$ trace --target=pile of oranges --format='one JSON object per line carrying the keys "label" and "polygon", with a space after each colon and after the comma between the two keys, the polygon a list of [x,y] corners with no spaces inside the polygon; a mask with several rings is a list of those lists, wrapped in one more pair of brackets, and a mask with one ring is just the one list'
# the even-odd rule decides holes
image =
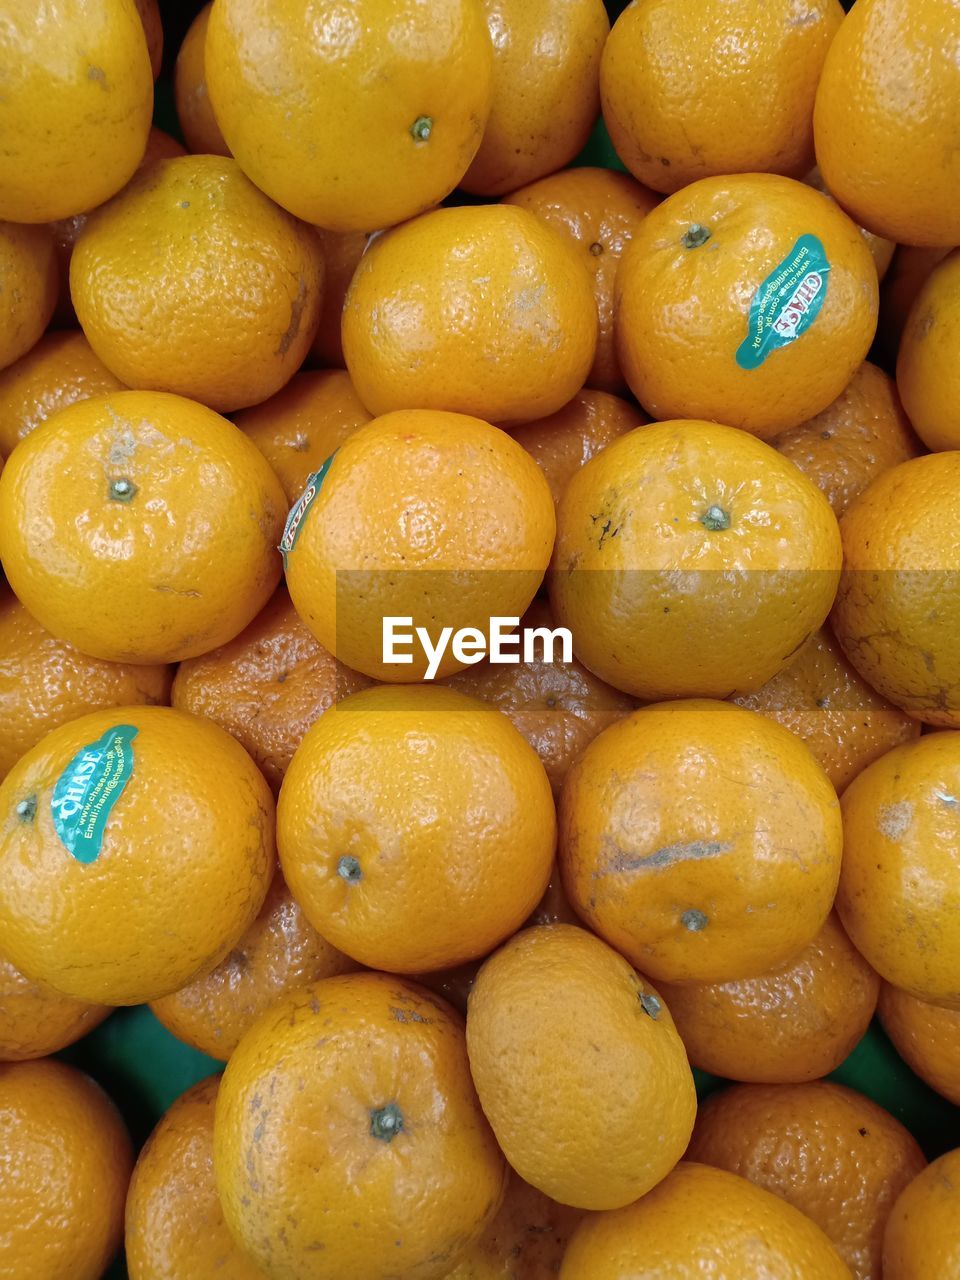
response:
{"label": "pile of oranges", "polygon": [[[906,1063],[950,1104],[960,1104],[960,255],[960,7],[944,0],[700,0],[596,0],[212,0],[165,59],[163,0],[0,1],[0,1280],[100,1280],[122,1246],[134,1280],[960,1280],[960,1147],[931,1162],[894,1114],[828,1080],[877,1017]],[[140,1005],[184,1043],[227,1065],[176,1100],[138,1156],[115,1103],[58,1055],[121,1007]],[[182,142],[152,126],[155,77],[171,72]],[[576,165],[591,134],[613,143],[615,168]],[[520,630],[512,662],[483,654],[502,621]],[[733,1082],[698,1104],[694,1068]],[[407,630],[403,657],[385,639],[395,623]]]}

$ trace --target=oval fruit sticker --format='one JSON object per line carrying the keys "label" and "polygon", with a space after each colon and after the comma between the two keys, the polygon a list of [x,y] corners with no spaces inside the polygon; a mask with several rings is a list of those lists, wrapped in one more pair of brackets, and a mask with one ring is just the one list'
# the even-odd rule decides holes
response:
{"label": "oval fruit sticker", "polygon": [[745,370],[753,370],[759,367],[772,352],[798,339],[814,321],[826,297],[830,267],[821,241],[813,234],[805,234],[798,239],[789,254],[759,286],[751,303],[748,319],[748,334],[735,353],[737,364]]}
{"label": "oval fruit sticker", "polygon": [[281,540],[278,548],[282,554],[284,566],[286,568],[288,554],[293,550],[304,520],[317,495],[335,456],[336,450],[321,466],[318,471],[308,476],[304,490],[288,514]]}
{"label": "oval fruit sticker", "polygon": [[69,853],[79,862],[89,864],[96,860],[100,853],[106,821],[132,773],[134,762],[132,742],[139,730],[134,726],[121,724],[110,729],[98,740],[82,748],[72,759],[56,782],[51,803],[54,826],[61,841]]}

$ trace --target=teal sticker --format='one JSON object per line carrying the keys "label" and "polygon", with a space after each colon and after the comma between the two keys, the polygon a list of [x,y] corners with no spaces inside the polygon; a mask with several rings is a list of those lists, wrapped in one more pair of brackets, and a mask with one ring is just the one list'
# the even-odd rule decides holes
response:
{"label": "teal sticker", "polygon": [[93,863],[100,854],[105,826],[110,814],[132,773],[134,765],[133,741],[139,730],[134,726],[121,724],[110,729],[97,741],[89,744],[75,755],[61,775],[54,788],[51,804],[54,825],[60,839],[69,853],[78,861],[85,864]]}
{"label": "teal sticker", "polygon": [[337,451],[327,458],[319,469],[308,477],[304,490],[289,512],[279,546],[285,569],[288,556],[295,546],[304,520],[317,496]]}
{"label": "teal sticker", "polygon": [[758,368],[772,352],[799,338],[814,321],[826,296],[830,267],[821,241],[813,234],[804,234],[797,240],[790,253],[759,286],[750,305],[747,336],[737,349],[736,360],[741,369],[752,370]]}

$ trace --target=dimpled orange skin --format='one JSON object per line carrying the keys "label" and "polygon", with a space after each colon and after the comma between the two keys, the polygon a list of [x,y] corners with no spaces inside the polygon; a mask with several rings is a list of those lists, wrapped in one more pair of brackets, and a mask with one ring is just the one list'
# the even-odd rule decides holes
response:
{"label": "dimpled orange skin", "polygon": [[258,917],[220,965],[180,990],[150,1004],[157,1018],[180,1040],[218,1060],[227,1061],[246,1031],[266,1010],[290,992],[315,981],[355,969],[355,964],[332,946],[309,925],[300,906],[293,900],[280,874],[276,875]]}
{"label": "dimpled orange skin", "polygon": [[[383,618],[412,616],[414,626],[425,626],[435,644],[442,626],[488,628],[491,616],[520,617],[534,598],[548,564],[555,536],[554,504],[545,478],[531,457],[504,432],[466,415],[416,410],[384,415],[352,433],[339,449],[287,556],[286,580],[295,608],[318,640],[348,666],[376,679],[394,682],[420,681],[429,668],[426,653],[417,641],[410,666],[384,661]],[[465,666],[449,645],[435,673],[442,678]]]}
{"label": "dimpled orange skin", "polygon": [[26,354],[40,338],[54,310],[58,291],[58,278],[56,254],[53,240],[47,228],[0,222],[0,369],[5,369]]}
{"label": "dimpled orange skin", "polygon": [[954,1276],[960,1268],[960,1234],[957,1230],[958,1210],[960,1206],[960,1148],[946,1153],[929,1165],[901,1193],[888,1219],[883,1248],[883,1280],[926,1280],[930,1277]]}
{"label": "dimpled orange skin", "polygon": [[896,362],[900,340],[911,308],[920,290],[932,271],[952,250],[947,248],[929,249],[900,245],[897,249],[889,273],[882,286],[877,342],[887,364],[892,367]]}
{"label": "dimpled orange skin", "polygon": [[242,1253],[228,1232],[218,1195],[214,1173],[214,1114],[221,1077],[213,1075],[188,1089],[167,1111],[142,1149],[131,1179],[125,1214],[125,1248],[129,1280],[210,1280],[221,1275],[232,1280],[267,1280],[266,1273]]}
{"label": "dimpled orange skin", "polygon": [[81,327],[99,357],[127,386],[179,393],[226,413],[262,401],[281,389],[301,364],[316,332],[322,299],[324,268],[320,246],[313,231],[273,204],[246,178],[232,158],[206,156],[183,156],[148,167],[110,204],[90,217],[74,249],[70,267],[71,294]]}
{"label": "dimpled orange skin", "polygon": [[839,397],[824,410],[807,421],[772,438],[770,444],[795,463],[825,493],[838,519],[877,475],[921,453],[922,448],[901,403],[896,383],[877,366],[864,361]]}
{"label": "dimpled orange skin", "polygon": [[0,1241],[0,1277],[4,1280],[99,1280],[121,1244],[125,1195],[133,1163],[130,1139],[115,1106],[91,1079],[61,1062],[48,1060],[0,1065],[0,1219],[5,1225]]}
{"label": "dimpled orange skin", "polygon": [[370,230],[393,225],[438,203],[457,185],[478,150],[491,107],[493,54],[480,0],[435,0],[426,8],[417,0],[362,0],[348,7],[339,6],[318,17],[309,0],[218,0],[211,13],[205,51],[208,92],[223,137],[247,174],[270,197],[305,221],[337,231]]}
{"label": "dimpled orange skin", "polygon": [[797,957],[757,977],[724,983],[660,984],[693,1066],[728,1079],[769,1084],[801,1083],[827,1075],[843,1062],[866,1032],[877,1003],[879,979],[846,936],[835,914],[830,915],[818,934]]}
{"label": "dimpled orange skin", "polygon": [[113,706],[168,703],[173,672],[168,666],[111,663],[87,657],[46,631],[12,594],[0,599],[0,781],[23,755],[51,730],[90,711]]}
{"label": "dimpled orange skin", "polygon": [[883,1027],[898,1053],[914,1073],[956,1106],[960,1106],[960,1011],[948,1009],[920,1000],[884,982],[880,993],[878,1012]]}
{"label": "dimpled orange skin", "polygon": [[342,339],[346,364],[362,401],[375,415],[402,408],[439,409],[464,413],[502,424],[534,420],[559,410],[584,384],[595,356],[598,328],[597,311],[590,274],[575,246],[528,211],[501,204],[435,210],[376,239],[361,260],[347,294],[343,315]]}
{"label": "dimpled orange skin", "polygon": [[842,559],[837,522],[823,494],[791,463],[745,432],[705,422],[683,420],[644,426],[617,439],[573,475],[560,501],[550,584],[551,599],[558,621],[572,630],[575,655],[601,679],[644,700],[689,696],[724,697],[758,688],[782,669],[824,620],[833,602]]}
{"label": "dimpled orange skin", "polygon": [[726,703],[690,700],[645,707],[601,733],[579,758],[568,775],[560,803],[560,863],[568,898],[585,921],[654,980],[720,982],[757,976],[794,958],[820,931],[831,909],[840,869],[841,825],[837,794],[805,746],[787,730],[761,716]]}
{"label": "dimpled orange skin", "polygon": [[950,451],[912,459],[879,475],[845,514],[841,522],[844,565],[831,618],[832,627],[852,665],[876,691],[917,719],[936,726],[960,726],[960,590],[960,537],[956,520],[956,496],[960,482],[960,452]]}
{"label": "dimpled orange skin", "polygon": [[181,131],[190,151],[194,153],[229,156],[230,152],[217,123],[208,94],[205,66],[205,42],[212,4],[208,3],[199,12],[188,29],[177,55],[174,71],[174,90],[176,110]]}
{"label": "dimpled orange skin", "polygon": [[645,216],[659,201],[659,197],[636,182],[628,175],[607,169],[583,167],[555,173],[506,197],[504,203],[524,208],[535,214],[573,243],[592,278],[599,319],[597,351],[586,381],[589,386],[611,392],[622,392],[626,385],[619,367],[614,341],[614,282],[619,262],[637,227]]}
{"label": "dimpled orange skin", "polygon": [[[717,420],[767,438],[806,420],[827,407],[842,392],[865,357],[877,328],[878,284],[873,259],[857,228],[835,203],[803,183],[768,173],[703,179],[676,193],[645,217],[624,256],[615,286],[615,329],[620,366],[634,394],[653,418],[691,417]],[[737,349],[748,338],[750,305],[763,284],[789,260],[798,238],[808,234],[818,237],[830,266],[822,308],[802,334],[769,355],[757,368],[743,369],[736,362]]]}
{"label": "dimpled orange skin", "polygon": [[839,794],[865,766],[893,747],[920,736],[920,724],[876,693],[851,667],[828,627],[817,632],[787,667],[754,693],[736,697],[733,702],[773,719],[802,739],[824,770]]}
{"label": "dimpled orange skin", "polygon": [[684,1160],[653,1190],[633,1204],[616,1211],[587,1216],[573,1234],[559,1273],[559,1280],[658,1280],[669,1275],[671,1280],[763,1280],[852,1280],[850,1272],[822,1231],[806,1217],[778,1197],[733,1174]]}
{"label": "dimpled orange skin", "polygon": [[[863,227],[859,227],[860,232],[871,253],[877,270],[878,280],[882,283],[890,267],[897,247],[894,241],[877,235]],[[818,167],[814,166],[804,177],[803,181],[833,199],[832,195],[828,190]]]}
{"label": "dimpled orange skin", "polygon": [[897,1195],[927,1164],[919,1146],[902,1124],[871,1100],[838,1084],[818,1082],[794,1085],[739,1085],[712,1095],[700,1107],[688,1158],[736,1173],[786,1200],[822,1228],[848,1266],[855,1280],[873,1280],[881,1274],[882,1231]]}
{"label": "dimpled orange skin", "polygon": [[337,948],[369,967],[409,973],[450,967],[484,955],[517,929],[536,906],[548,884],[555,848],[555,812],[549,782],[536,754],[505,716],[487,704],[445,688],[425,685],[416,687],[381,686],[349,696],[330,708],[306,734],[287,772],[278,804],[278,845],[286,882],[312,925]]}
{"label": "dimpled orange skin", "polygon": [[226,1221],[237,1242],[273,1275],[294,1275],[301,1280],[379,1280],[388,1273],[431,1280],[444,1278],[496,1215],[506,1186],[507,1168],[481,1110],[470,1078],[462,1020],[448,1004],[415,984],[384,974],[353,974],[327,979],[288,996],[260,1019],[240,1043],[225,1072],[217,1104],[215,1131],[215,1170]]}
{"label": "dimpled orange skin", "polygon": [[[259,912],[274,869],[274,805],[265,781],[241,747],[217,726],[166,708],[133,706],[91,713],[51,732],[19,761],[0,787],[0,925],[5,953],[26,975],[76,999],[115,1005],[138,1004],[170,993],[217,965],[245,933]],[[133,726],[133,768],[107,819],[98,856],[87,865],[70,856],[54,825],[51,802],[55,785],[75,756],[117,725]]]}
{"label": "dimpled orange skin", "polygon": [[837,900],[838,912],[854,944],[884,979],[919,998],[960,1010],[960,889],[956,875],[956,850],[960,820],[960,733],[947,731],[928,735],[893,750],[869,766],[852,782],[843,795],[844,855]]}
{"label": "dimpled orange skin", "polygon": [[910,419],[924,443],[933,451],[960,449],[960,414],[956,402],[960,392],[960,380],[956,368],[960,345],[960,253],[954,251],[934,269],[922,287],[911,309],[902,335],[897,362],[897,384]]}
{"label": "dimpled orange skin", "polygon": [[241,411],[234,416],[234,421],[262,452],[280,480],[290,504],[294,503],[303,491],[309,476],[320,469],[325,460],[335,452],[352,431],[370,421],[371,417],[360,401],[347,372],[337,370],[299,371],[284,388],[262,404]]}
{"label": "dimpled orange skin", "polygon": [[75,1042],[102,1022],[113,1011],[107,1006],[73,1000],[27,978],[10,962],[0,957],[0,1062],[22,1061],[46,1057]]}
{"label": "dimpled orange skin", "polygon": [[599,111],[599,72],[602,50],[610,28],[603,0],[481,0],[493,47],[492,107],[480,148],[459,184],[464,191],[487,196],[501,195],[567,166],[586,144]]}
{"label": "dimpled orange skin", "polygon": [[144,30],[134,0],[55,0],[40,7],[20,4],[8,11],[0,41],[0,62],[6,69],[0,115],[0,134],[6,139],[0,162],[0,219],[29,223],[49,222],[94,208],[117,192],[133,174],[142,157],[150,125],[153,102],[153,78]]}
{"label": "dimpled orange skin", "polygon": [[22,440],[0,478],[0,554],[8,580],[25,606],[51,632],[88,655],[118,662],[163,663],[194,656],[233,639],[253,618],[275,589],[282,565],[277,548],[287,504],[278,480],[256,448],[228,422],[199,404],[162,392],[121,392],[68,406]]}
{"label": "dimpled orange skin", "polygon": [[863,226],[898,243],[930,247],[953,246],[960,242],[960,216],[954,196],[960,177],[960,156],[949,146],[956,126],[951,104],[960,90],[960,71],[953,51],[960,36],[960,13],[952,0],[866,0],[845,20],[827,56],[816,97],[814,126],[817,160],[826,183],[840,204]]}
{"label": "dimpled orange skin", "polygon": [[355,271],[370,239],[368,233],[363,231],[336,233],[317,228],[326,264],[326,276],[323,305],[319,325],[311,350],[311,359],[320,366],[339,369],[344,365],[341,327],[344,301]]}

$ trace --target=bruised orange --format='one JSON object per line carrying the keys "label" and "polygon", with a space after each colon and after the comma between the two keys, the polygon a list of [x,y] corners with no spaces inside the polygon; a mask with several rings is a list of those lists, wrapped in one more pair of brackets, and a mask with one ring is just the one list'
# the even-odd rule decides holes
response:
{"label": "bruised orange", "polygon": [[925,445],[932,450],[957,450],[960,446],[960,415],[956,403],[960,388],[956,367],[960,346],[960,253],[954,251],[935,267],[919,291],[903,330],[897,362],[897,384],[909,417]]}
{"label": "bruised orange", "polygon": [[9,961],[0,958],[0,1062],[20,1061],[46,1057],[73,1043],[100,1024],[112,1011],[108,1006],[72,999],[28,979]]}
{"label": "bruised orange", "polygon": [[205,44],[212,3],[207,3],[196,15],[185,36],[178,52],[174,72],[174,91],[176,110],[181,132],[191,153],[230,155],[229,149],[218,126],[208,94],[205,64]]}
{"label": "bruised orange", "polygon": [[956,1106],[960,1106],[960,1010],[944,1008],[919,999],[884,982],[880,994],[878,1012],[883,1027],[898,1053],[916,1075]]}

